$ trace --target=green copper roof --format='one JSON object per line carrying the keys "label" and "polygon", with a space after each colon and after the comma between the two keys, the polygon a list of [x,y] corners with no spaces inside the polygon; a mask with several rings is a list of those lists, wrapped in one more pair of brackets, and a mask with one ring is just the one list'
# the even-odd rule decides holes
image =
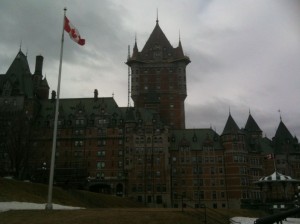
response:
{"label": "green copper roof", "polygon": [[[115,101],[111,96],[106,98],[80,98],[60,99],[59,104],[59,119],[73,119],[74,117],[78,117],[82,116],[83,117],[92,118],[95,116],[113,116],[117,119],[122,117],[121,111]],[[55,106],[55,100],[48,99],[50,100],[44,100],[40,101],[41,106],[41,110],[39,116],[39,120],[41,121],[54,118]]]}
{"label": "green copper roof", "polygon": [[32,74],[31,74],[27,59],[27,58],[21,50],[20,50],[9,68],[6,73],[7,78],[10,80],[13,85],[13,91],[18,94],[27,96],[28,98],[32,98],[33,96]]}
{"label": "green copper roof", "polygon": [[227,134],[232,134],[240,132],[240,130],[236,123],[232,117],[230,113],[229,115],[223,131],[222,134],[222,135]]}
{"label": "green copper roof", "polygon": [[246,123],[245,128],[246,131],[251,132],[262,132],[261,130],[254,119],[253,118],[251,114],[250,113]]}
{"label": "green copper roof", "polygon": [[[191,150],[201,150],[203,146],[207,144],[213,146],[215,150],[222,149],[222,147],[220,143],[219,136],[215,131],[210,128],[204,128],[202,129],[191,129],[171,130],[170,133],[169,137],[170,139],[170,143],[171,147],[174,146],[180,146],[181,144],[189,146]],[[176,148],[171,148],[174,150]]]}

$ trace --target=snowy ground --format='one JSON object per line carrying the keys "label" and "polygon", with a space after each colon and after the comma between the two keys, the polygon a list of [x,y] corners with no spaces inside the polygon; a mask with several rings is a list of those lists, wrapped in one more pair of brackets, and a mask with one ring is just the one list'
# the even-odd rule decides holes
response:
{"label": "snowy ground", "polygon": [[[234,221],[230,223],[234,224],[254,224],[254,222],[257,218],[240,217],[234,217],[230,220]],[[287,220],[282,222],[282,224],[300,224],[300,219],[294,218],[287,218]]]}
{"label": "snowy ground", "polygon": [[[25,202],[0,202],[0,212],[2,212],[10,210],[41,210],[45,209],[46,204],[31,203]],[[53,209],[58,210],[62,210],[67,209],[71,210],[76,209],[83,209],[79,207],[77,207],[65,206],[57,204],[53,204]]]}
{"label": "snowy ground", "polygon": [[[41,210],[45,209],[45,204],[32,203],[24,202],[0,202],[0,212],[4,212],[10,210]],[[232,218],[231,219],[233,224],[254,224],[255,219],[257,218],[239,217],[234,217]],[[57,204],[53,204],[53,209],[58,210],[62,210],[67,209],[71,210],[76,209],[82,209],[84,208],[77,207],[65,206]],[[285,221],[283,221],[283,224],[300,224],[300,219],[293,218],[289,218]]]}

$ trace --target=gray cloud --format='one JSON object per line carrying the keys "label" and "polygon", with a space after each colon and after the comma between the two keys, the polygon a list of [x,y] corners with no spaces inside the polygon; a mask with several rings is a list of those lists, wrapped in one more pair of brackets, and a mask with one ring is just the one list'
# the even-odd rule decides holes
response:
{"label": "gray cloud", "polygon": [[64,58],[61,97],[91,97],[95,88],[99,89],[99,96],[111,96],[114,92],[117,103],[121,106],[127,105],[127,68],[125,64],[128,44],[133,45],[136,33],[139,49],[141,50],[155,25],[157,7],[160,25],[172,45],[176,47],[180,36],[185,53],[190,56],[192,62],[187,68],[188,94],[186,102],[186,116],[187,126],[192,128],[215,127],[220,134],[223,130],[230,106],[232,115],[240,127],[244,127],[250,108],[251,113],[268,137],[272,138],[279,123],[279,108],[281,111],[283,120],[294,136],[300,136],[299,118],[300,108],[300,75],[300,27],[299,0],[262,1],[258,0],[241,1],[237,0],[219,1],[191,0],[188,5],[185,0],[163,1],[129,0],[125,3],[121,0],[110,1],[106,0],[101,1],[91,0],[84,1],[76,0],[71,1],[29,0],[24,1],[10,0],[1,0],[0,5],[0,73],[4,73],[17,53],[22,39],[22,51],[27,52],[31,69],[34,69],[36,55],[41,54],[45,57],[43,70],[52,89],[56,89],[60,43],[62,29],[63,7],[68,6],[67,15],[88,43],[83,47],[78,46],[65,35]]}

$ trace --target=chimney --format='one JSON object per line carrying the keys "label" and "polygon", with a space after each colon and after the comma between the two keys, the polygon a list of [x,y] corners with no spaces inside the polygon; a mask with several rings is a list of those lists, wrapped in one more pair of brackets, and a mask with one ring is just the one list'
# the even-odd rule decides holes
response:
{"label": "chimney", "polygon": [[53,90],[51,94],[51,101],[55,101],[56,97],[56,91]]}
{"label": "chimney", "polygon": [[35,70],[34,74],[37,75],[42,75],[43,61],[43,57],[42,55],[38,55],[37,57],[36,55],[36,61]]}
{"label": "chimney", "polygon": [[96,88],[94,91],[94,99],[98,99],[98,90]]}

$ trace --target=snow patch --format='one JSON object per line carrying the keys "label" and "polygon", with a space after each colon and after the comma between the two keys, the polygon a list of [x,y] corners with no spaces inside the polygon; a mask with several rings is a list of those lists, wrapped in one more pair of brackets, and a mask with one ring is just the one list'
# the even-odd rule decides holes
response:
{"label": "snow patch", "polygon": [[[25,202],[18,202],[14,201],[12,202],[0,202],[0,212],[2,212],[12,210],[44,210],[46,205],[46,204],[33,203]],[[78,207],[66,206],[57,204],[53,204],[53,209],[56,210],[71,210],[78,209],[82,209],[84,208]]]}

